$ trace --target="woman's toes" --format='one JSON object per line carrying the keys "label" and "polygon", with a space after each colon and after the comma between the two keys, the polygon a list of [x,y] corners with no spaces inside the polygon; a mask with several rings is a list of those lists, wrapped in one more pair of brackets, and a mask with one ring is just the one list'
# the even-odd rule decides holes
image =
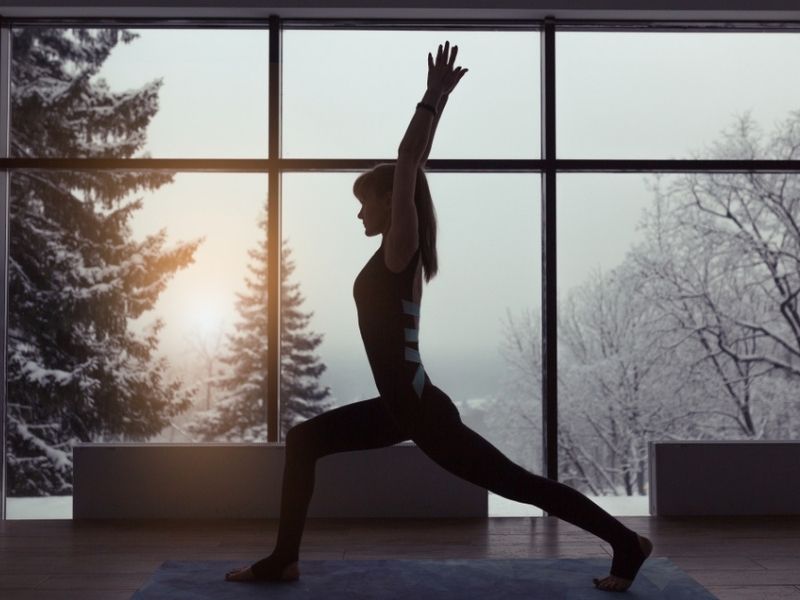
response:
{"label": "woman's toes", "polygon": [[610,591],[615,589],[615,582],[607,578],[600,582],[599,587],[604,590]]}
{"label": "woman's toes", "polygon": [[624,591],[630,586],[630,582],[621,578],[612,576],[608,576],[600,580],[593,578],[593,582],[597,588],[608,591]]}
{"label": "woman's toes", "polygon": [[229,581],[248,581],[254,579],[254,576],[248,567],[243,567],[226,573],[225,579]]}

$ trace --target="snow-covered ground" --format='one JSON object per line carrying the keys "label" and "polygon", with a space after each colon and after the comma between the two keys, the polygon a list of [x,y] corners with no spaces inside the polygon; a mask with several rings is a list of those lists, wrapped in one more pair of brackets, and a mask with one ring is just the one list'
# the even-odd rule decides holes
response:
{"label": "snow-covered ground", "polygon": [[[72,496],[49,496],[51,497],[7,498],[7,519],[72,519]],[[648,496],[627,497],[623,496],[589,497],[613,515],[622,516],[649,516]],[[530,505],[518,503],[497,495],[489,493],[489,517],[514,516],[542,516],[542,511]]]}
{"label": "snow-covered ground", "polygon": [[72,519],[72,496],[45,496],[39,497],[7,498],[6,503],[6,514],[8,519]]}
{"label": "snow-covered ground", "polygon": [[[589,498],[611,514],[617,516],[649,516],[649,496],[599,496],[589,496]],[[490,492],[489,497],[489,517],[514,516],[542,516],[543,511],[536,507],[526,504],[516,502]]]}

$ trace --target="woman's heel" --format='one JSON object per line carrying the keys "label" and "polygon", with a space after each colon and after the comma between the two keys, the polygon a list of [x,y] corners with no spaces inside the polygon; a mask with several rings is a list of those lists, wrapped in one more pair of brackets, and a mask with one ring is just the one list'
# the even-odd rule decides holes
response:
{"label": "woman's heel", "polygon": [[650,539],[643,536],[639,536],[640,540],[640,545],[643,546],[643,551],[645,555],[645,559],[650,556],[653,550],[653,545]]}
{"label": "woman's heel", "polygon": [[260,581],[293,581],[298,579],[300,574],[298,567],[298,561],[294,560],[288,563],[284,563],[284,559],[270,555],[269,557],[263,559],[252,565],[250,569],[255,580]]}
{"label": "woman's heel", "polygon": [[299,579],[300,574],[297,561],[295,561],[286,566],[283,571],[281,575],[281,580],[286,581],[291,581]]}

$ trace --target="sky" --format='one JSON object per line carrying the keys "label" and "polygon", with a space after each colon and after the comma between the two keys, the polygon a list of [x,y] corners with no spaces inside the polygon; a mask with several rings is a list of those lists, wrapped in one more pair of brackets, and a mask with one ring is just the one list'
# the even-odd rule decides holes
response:
{"label": "sky", "polygon": [[[446,39],[459,46],[457,63],[470,69],[449,100],[437,132],[430,158],[539,158],[539,36],[534,32],[291,31],[285,32],[283,42],[283,156],[293,158],[393,158],[415,106],[424,94],[428,52]],[[736,116],[748,110],[766,132],[800,106],[799,84],[785,74],[800,72],[800,35],[785,33],[630,33],[574,32],[556,34],[558,156],[566,158],[703,158]],[[540,307],[539,177],[535,174],[430,174],[439,223],[440,274],[423,291],[420,349],[431,379],[457,401],[501,394],[505,368],[500,352],[505,316]],[[115,91],[137,88],[160,77],[159,112],[148,127],[146,153],[155,158],[265,158],[267,150],[267,32],[259,30],[150,30],[129,44],[117,46],[99,73]],[[161,350],[178,366],[193,361],[189,341],[229,329],[237,317],[232,305],[246,275],[247,251],[261,240],[257,220],[267,198],[267,176],[256,174],[182,173],[170,184],[146,196],[144,206],[132,223],[135,237],[166,228],[171,241],[205,238],[193,265],[176,275],[151,316],[165,319]],[[325,336],[318,353],[328,367],[322,379],[340,404],[376,394],[358,331],[352,292],[353,279],[381,240],[364,236],[351,186],[357,173],[291,174],[283,179],[283,235],[290,241],[307,310],[315,312],[310,327]],[[562,174],[558,180],[558,275],[560,296],[582,283],[595,269],[613,269],[640,238],[637,221],[652,197],[641,174]]]}

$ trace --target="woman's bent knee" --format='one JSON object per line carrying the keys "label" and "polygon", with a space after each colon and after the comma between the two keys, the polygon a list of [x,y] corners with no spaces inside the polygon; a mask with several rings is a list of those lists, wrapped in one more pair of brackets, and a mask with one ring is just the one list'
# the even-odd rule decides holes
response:
{"label": "woman's bent knee", "polygon": [[285,441],[286,451],[294,453],[307,448],[311,440],[309,435],[307,422],[302,422],[291,427],[286,434]]}
{"label": "woman's bent knee", "polygon": [[290,428],[286,434],[285,443],[287,458],[288,456],[304,458],[315,459],[327,453],[329,445],[329,437],[328,428],[322,426],[322,421],[317,421],[313,418],[297,424]]}

